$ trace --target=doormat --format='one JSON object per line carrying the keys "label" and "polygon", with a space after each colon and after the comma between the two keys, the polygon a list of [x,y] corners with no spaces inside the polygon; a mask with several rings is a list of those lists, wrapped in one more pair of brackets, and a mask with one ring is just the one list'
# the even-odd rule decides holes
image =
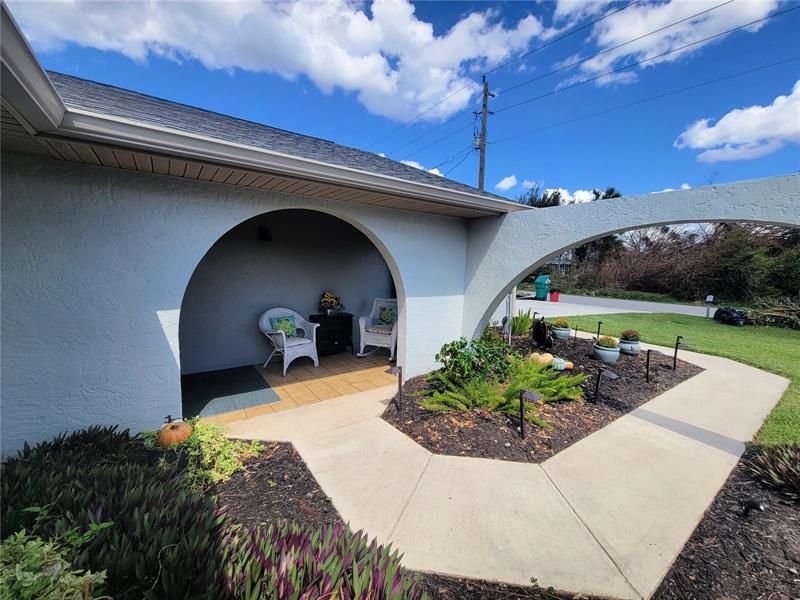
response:
{"label": "doormat", "polygon": [[279,401],[280,397],[267,383],[254,366],[244,366],[235,368],[192,374],[182,376],[182,391],[183,413],[186,418],[196,416],[205,417]]}

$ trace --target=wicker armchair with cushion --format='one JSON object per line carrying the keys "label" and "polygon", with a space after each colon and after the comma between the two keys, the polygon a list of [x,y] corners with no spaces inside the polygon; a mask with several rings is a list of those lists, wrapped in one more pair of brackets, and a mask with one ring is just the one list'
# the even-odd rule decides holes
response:
{"label": "wicker armchair with cushion", "polygon": [[297,358],[304,356],[310,357],[313,361],[315,367],[319,367],[316,342],[316,331],[320,324],[308,321],[291,309],[280,307],[266,310],[259,318],[259,329],[269,340],[273,349],[263,365],[265,369],[273,356],[277,354],[283,355],[283,375],[285,376],[289,364]]}
{"label": "wicker armchair with cushion", "polygon": [[[369,315],[359,317],[360,341],[360,357],[371,355],[379,348],[388,348],[390,352],[390,360],[394,360],[397,337],[398,306],[396,299],[375,298],[372,309]],[[369,346],[373,347],[373,351],[365,352],[365,348]]]}

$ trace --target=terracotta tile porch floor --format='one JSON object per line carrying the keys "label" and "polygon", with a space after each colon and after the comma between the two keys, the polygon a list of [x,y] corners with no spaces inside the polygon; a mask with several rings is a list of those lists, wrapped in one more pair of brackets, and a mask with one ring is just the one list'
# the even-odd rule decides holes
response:
{"label": "terracotta tile porch floor", "polygon": [[397,383],[397,377],[386,372],[390,365],[387,352],[379,351],[375,354],[364,358],[358,358],[348,353],[343,353],[319,357],[319,367],[315,368],[309,359],[300,358],[289,366],[286,376],[282,376],[282,364],[278,356],[265,370],[259,364],[255,367],[272,389],[280,397],[279,401],[255,406],[202,418],[204,422],[222,424],[249,418],[267,413],[276,412],[361,391],[366,391]]}

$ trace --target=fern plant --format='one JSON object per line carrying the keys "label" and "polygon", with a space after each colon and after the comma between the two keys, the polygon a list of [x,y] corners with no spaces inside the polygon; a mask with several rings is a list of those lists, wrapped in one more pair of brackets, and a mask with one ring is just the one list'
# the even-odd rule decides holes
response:
{"label": "fern plant", "polygon": [[583,374],[575,375],[564,375],[555,370],[549,365],[528,361],[521,360],[516,363],[515,372],[504,392],[505,398],[510,401],[518,398],[521,390],[529,390],[537,392],[541,397],[542,401],[547,402],[563,400],[580,400],[583,396],[583,390],[580,385],[589,377]]}

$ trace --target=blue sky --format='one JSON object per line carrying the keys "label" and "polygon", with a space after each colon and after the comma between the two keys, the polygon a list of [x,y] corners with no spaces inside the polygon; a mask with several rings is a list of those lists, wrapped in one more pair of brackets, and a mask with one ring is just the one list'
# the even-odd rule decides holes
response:
{"label": "blue sky", "polygon": [[[508,137],[656,95],[800,55],[800,10],[680,51],[675,48],[799,5],[777,0],[692,1],[640,2],[621,10],[628,2],[425,2],[409,4],[404,0],[382,0],[373,4],[330,0],[294,5],[287,3],[220,5],[207,2],[87,3],[11,2],[10,7],[46,68],[374,151],[449,173],[448,177],[476,185],[478,155],[470,151],[474,104],[481,74],[511,59],[515,62],[490,73],[491,108],[499,113],[490,118],[486,189],[513,198],[524,192],[526,182],[535,181],[547,188],[564,188],[581,200],[583,190],[612,185],[629,194],[784,174],[800,169],[800,77],[800,59],[684,93],[506,141]],[[559,89],[665,51],[665,57],[503,112],[505,106]],[[546,73],[643,35],[642,39],[546,78]],[[448,94],[467,87],[400,130],[386,135]],[[554,40],[613,11],[620,11],[558,42]],[[654,35],[645,35],[681,19],[689,20]],[[519,60],[520,55],[546,43],[552,45]],[[538,76],[543,78],[512,91],[505,90]]]}

